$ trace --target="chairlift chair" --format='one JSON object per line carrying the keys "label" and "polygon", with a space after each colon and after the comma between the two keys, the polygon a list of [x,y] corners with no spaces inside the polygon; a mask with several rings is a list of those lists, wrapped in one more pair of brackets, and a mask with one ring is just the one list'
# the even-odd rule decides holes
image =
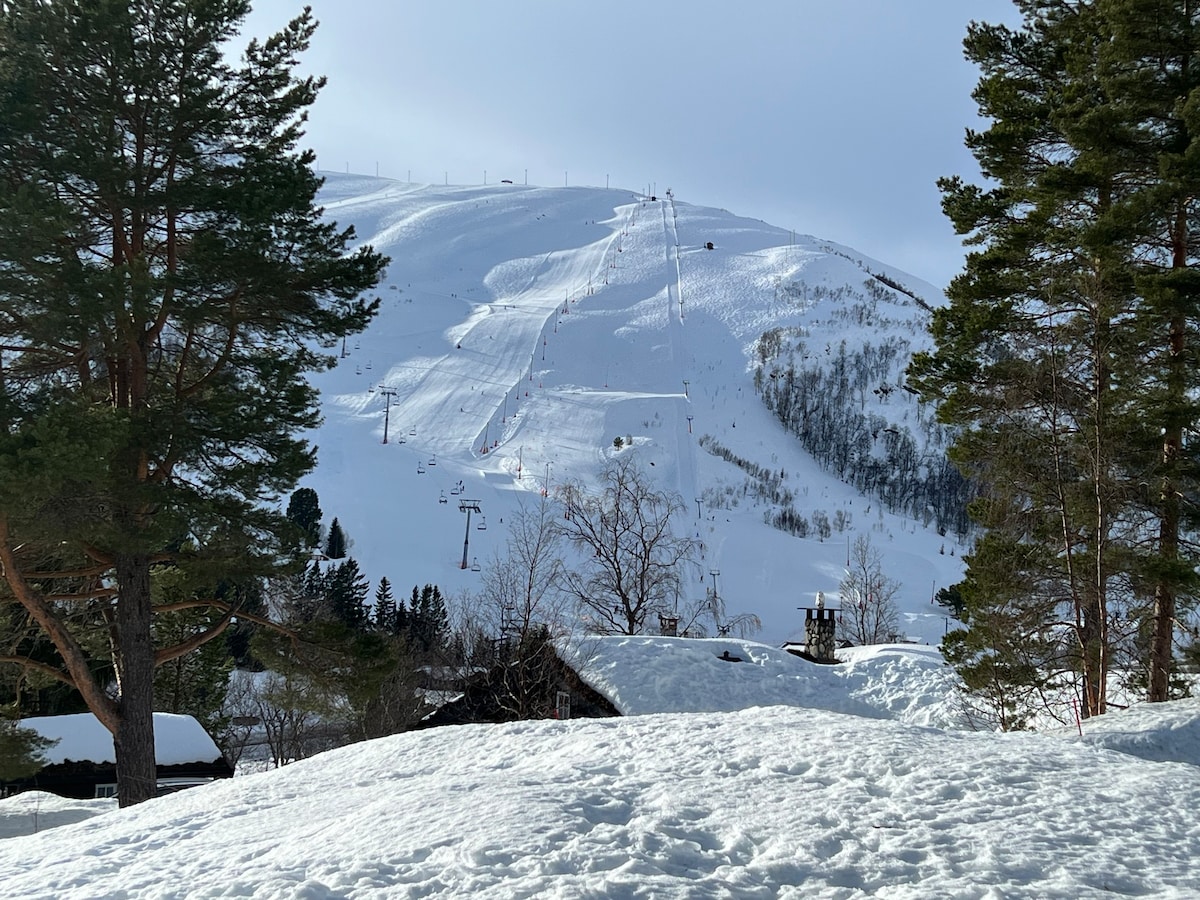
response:
{"label": "chairlift chair", "polygon": [[437,457],[433,456],[429,459],[428,465],[431,466],[436,466],[436,458]]}
{"label": "chairlift chair", "polygon": [[482,515],[477,525],[477,530],[487,530],[486,522],[486,518]]}
{"label": "chairlift chair", "polygon": [[443,490],[439,495],[438,502],[440,504],[447,504],[448,500]]}
{"label": "chairlift chair", "polygon": [[417,474],[425,474],[425,469],[423,465],[418,461],[417,468]]}

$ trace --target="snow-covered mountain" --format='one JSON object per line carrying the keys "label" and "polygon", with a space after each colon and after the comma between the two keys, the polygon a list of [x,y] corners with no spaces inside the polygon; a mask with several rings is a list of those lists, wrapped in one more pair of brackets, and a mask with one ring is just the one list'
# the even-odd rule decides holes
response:
{"label": "snow-covered mountain", "polygon": [[[915,640],[937,644],[947,625],[941,608],[931,605],[933,591],[959,580],[961,547],[909,511],[895,514],[835,476],[838,465],[819,465],[764,404],[756,388],[791,365],[843,365],[862,347],[887,347],[888,357],[850,391],[864,453],[883,459],[886,437],[910,429],[920,443],[930,414],[900,387],[900,373],[913,348],[923,346],[927,308],[941,301],[937,288],[850,249],[675,198],[596,188],[547,188],[504,183],[469,187],[421,185],[330,173],[321,197],[329,216],[390,256],[380,315],[365,334],[348,342],[338,367],[319,377],[325,423],[312,438],[319,447],[318,469],[304,484],[317,490],[327,525],[335,515],[353,542],[351,551],[372,583],[386,575],[402,596],[412,584],[437,583],[451,598],[475,591],[481,574],[462,565],[464,534],[469,538],[468,562],[482,565],[502,550],[513,511],[566,479],[590,480],[613,452],[615,438],[631,439],[644,467],[689,505],[688,527],[703,544],[705,556],[686,582],[697,600],[715,583],[731,614],[754,612],[763,619],[761,639],[772,643],[802,635],[802,607],[821,590],[834,601],[854,535],[867,532],[884,557],[888,575],[899,582],[905,632]],[[801,538],[766,524],[785,507],[806,521],[832,523]],[[458,499],[478,500],[480,509],[468,533]]]}

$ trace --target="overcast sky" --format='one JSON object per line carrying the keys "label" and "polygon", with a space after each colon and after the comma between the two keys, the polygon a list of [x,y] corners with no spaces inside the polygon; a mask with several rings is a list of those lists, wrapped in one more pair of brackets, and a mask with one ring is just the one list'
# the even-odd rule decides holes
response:
{"label": "overcast sky", "polygon": [[[844,244],[942,286],[962,267],[962,244],[940,212],[936,178],[954,173],[977,179],[974,162],[963,147],[964,129],[978,124],[970,94],[979,73],[963,59],[961,44],[969,20],[1018,23],[1012,0],[613,0],[518,0],[505,4],[443,0],[309,0],[321,25],[304,63],[306,69],[330,80],[312,112],[307,141],[318,155],[318,167],[429,183],[476,184],[507,179],[549,186],[588,185],[673,191],[678,200],[715,207]],[[245,31],[264,38],[301,10],[300,0],[257,0]]]}

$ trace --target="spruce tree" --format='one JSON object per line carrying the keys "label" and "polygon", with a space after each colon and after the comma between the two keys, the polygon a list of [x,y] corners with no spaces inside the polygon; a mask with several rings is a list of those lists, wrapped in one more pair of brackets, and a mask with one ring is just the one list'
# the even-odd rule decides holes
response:
{"label": "spruce tree", "polygon": [[389,634],[394,634],[396,626],[396,604],[389,581],[385,575],[378,583],[374,598],[373,622],[376,630]]}
{"label": "spruce tree", "polygon": [[408,625],[408,630],[416,648],[429,653],[443,649],[449,630],[449,619],[444,600],[438,587],[432,584],[427,584],[418,592],[418,587],[414,585]]}
{"label": "spruce tree", "polygon": [[344,559],[347,554],[347,539],[336,516],[331,523],[325,546],[325,556],[331,560]]}
{"label": "spruce tree", "polygon": [[[63,660],[62,674],[115,737],[119,802],[127,806],[155,795],[152,686],[155,663],[222,633],[231,610],[209,632],[175,648],[154,646],[151,583],[161,565],[222,578],[251,577],[290,557],[288,520],[262,502],[288,492],[312,466],[314,450],[297,436],[317,423],[317,397],[305,376],[334,364],[333,342],[365,328],[379,306],[356,298],[375,285],[386,261],[367,246],[350,251],[353,233],[321,220],[312,153],[298,149],[304,115],[324,81],[293,73],[316,25],[307,10],[266,42],[251,41],[238,64],[224,54],[250,9],[247,0],[148,0],[131,4],[13,0],[0,6],[0,445],[0,563],[8,588],[54,643]],[[71,594],[105,608],[116,680],[98,681],[92,656],[52,598]]]}
{"label": "spruce tree", "polygon": [[314,549],[320,545],[320,537],[322,513],[317,492],[311,488],[298,488],[290,497],[286,515],[301,531],[304,537],[306,549]]}
{"label": "spruce tree", "polygon": [[408,635],[411,622],[409,609],[401,597],[396,600],[391,632],[394,636],[401,637]]}
{"label": "spruce tree", "polygon": [[328,572],[325,584],[325,606],[331,618],[352,630],[360,630],[366,625],[368,615],[366,600],[369,594],[369,584],[362,574],[356,561],[352,558],[348,558]]}

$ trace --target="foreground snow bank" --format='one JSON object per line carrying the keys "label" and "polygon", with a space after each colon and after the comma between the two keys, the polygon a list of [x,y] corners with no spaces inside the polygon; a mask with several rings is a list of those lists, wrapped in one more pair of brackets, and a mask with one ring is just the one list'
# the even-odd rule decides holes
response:
{"label": "foreground snow bank", "polygon": [[327,898],[534,896],[896,898],[1024,896],[1078,898],[1113,892],[1171,898],[1195,897],[1194,860],[1200,856],[1200,782],[1191,766],[1146,761],[1040,735],[1001,735],[949,732],[816,710],[775,707],[737,712],[444,728],[387,738],[333,751],[276,771],[198,788],[54,831],[0,842],[0,883],[10,898]]}
{"label": "foreground snow bank", "polygon": [[1059,731],[1059,735],[1094,746],[1120,751],[1146,760],[1183,762],[1200,767],[1200,698],[1190,698],[1166,703],[1140,704],[1127,710],[1110,712],[1082,723],[1083,737],[1079,738],[1077,729]]}
{"label": "foreground snow bank", "polygon": [[61,797],[54,794],[38,791],[29,791],[4,799],[0,799],[0,838],[7,838],[38,833],[42,831],[88,820],[102,813],[117,809],[116,798],[109,798],[85,800]]}

